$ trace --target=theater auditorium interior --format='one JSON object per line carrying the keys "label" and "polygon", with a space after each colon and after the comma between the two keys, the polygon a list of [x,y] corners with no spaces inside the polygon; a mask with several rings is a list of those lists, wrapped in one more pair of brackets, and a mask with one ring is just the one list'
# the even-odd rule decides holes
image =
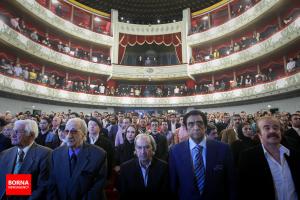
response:
{"label": "theater auditorium interior", "polygon": [[[206,116],[208,123],[217,129],[216,140],[223,140],[222,131],[234,126],[232,120],[238,114],[244,124],[250,123],[254,136],[258,128],[252,125],[261,117],[274,117],[280,121],[282,133],[297,126],[292,121],[293,116],[300,117],[300,0],[294,0],[64,0],[0,0],[0,106],[1,134],[8,123],[14,126],[15,121],[29,119],[36,121],[40,132],[42,128],[40,123],[47,118],[50,130],[54,127],[53,122],[56,117],[60,118],[59,127],[63,133],[69,118],[81,118],[88,124],[90,120],[95,119],[100,128],[107,129],[108,138],[115,149],[118,143],[112,124],[122,124],[128,117],[135,128],[142,133],[152,132],[152,120],[158,120],[158,131],[162,130],[164,121],[169,125],[170,137],[166,136],[169,148],[184,140],[180,135],[184,114],[194,110],[202,111]],[[115,184],[118,170],[111,170],[105,192],[108,199],[117,199],[121,193]],[[114,165],[114,160],[107,164]]]}

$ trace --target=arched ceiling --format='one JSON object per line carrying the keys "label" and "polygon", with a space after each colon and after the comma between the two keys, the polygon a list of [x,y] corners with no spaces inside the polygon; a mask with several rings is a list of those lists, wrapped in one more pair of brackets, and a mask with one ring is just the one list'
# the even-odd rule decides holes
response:
{"label": "arched ceiling", "polygon": [[111,9],[115,9],[119,11],[119,20],[126,22],[128,19],[130,23],[141,24],[157,24],[157,20],[159,19],[161,23],[166,23],[173,22],[173,20],[180,21],[182,20],[182,10],[186,8],[191,8],[191,13],[208,7],[222,0],[77,0],[78,2],[95,9],[109,13],[111,12]]}

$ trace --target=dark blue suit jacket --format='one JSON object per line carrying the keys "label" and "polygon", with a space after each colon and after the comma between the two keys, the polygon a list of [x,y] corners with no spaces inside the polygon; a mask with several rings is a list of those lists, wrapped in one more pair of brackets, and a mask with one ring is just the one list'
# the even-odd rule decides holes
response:
{"label": "dark blue suit jacket", "polygon": [[101,200],[105,199],[104,188],[106,180],[107,170],[107,158],[106,153],[103,149],[96,146],[85,143],[82,146],[77,158],[77,163],[75,167],[73,176],[70,178],[70,172],[69,157],[68,148],[66,145],[58,148],[53,151],[51,161],[51,174],[50,178],[49,185],[48,199],[55,200],[55,199],[66,200],[76,200],[83,199],[90,200],[94,199]]}
{"label": "dark blue suit jacket", "polygon": [[189,141],[187,140],[176,145],[171,148],[169,156],[169,166],[171,190],[175,196],[182,200],[224,200],[235,200],[237,195],[236,191],[235,168],[233,162],[232,154],[228,145],[220,142],[207,139],[206,165],[205,184],[204,192],[201,197],[195,183],[195,177],[193,169],[193,163],[189,147]]}
{"label": "dark blue suit jacket", "polygon": [[[47,182],[49,177],[49,172],[50,156],[52,150],[46,147],[41,146],[35,143],[33,143],[25,156],[24,161],[20,170],[19,174],[32,174],[32,195],[28,197],[21,196],[9,197],[15,199],[45,199],[46,197]],[[5,186],[6,174],[12,174],[14,169],[17,155],[18,147],[15,146],[0,153],[0,199],[6,199],[5,194]]]}

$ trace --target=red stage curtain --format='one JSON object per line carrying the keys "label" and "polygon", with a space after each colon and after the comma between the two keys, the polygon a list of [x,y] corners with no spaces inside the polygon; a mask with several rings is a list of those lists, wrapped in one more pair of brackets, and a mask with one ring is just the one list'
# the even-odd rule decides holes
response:
{"label": "red stage curtain", "polygon": [[178,59],[181,64],[182,60],[182,53],[181,38],[181,34],[179,33],[162,35],[150,36],[140,36],[124,34],[120,33],[119,46],[119,55],[118,57],[119,63],[122,63],[127,45],[134,46],[137,44],[142,45],[146,42],[147,44],[151,44],[154,43],[158,45],[164,44],[164,45],[168,46],[173,45],[175,48],[176,54]]}

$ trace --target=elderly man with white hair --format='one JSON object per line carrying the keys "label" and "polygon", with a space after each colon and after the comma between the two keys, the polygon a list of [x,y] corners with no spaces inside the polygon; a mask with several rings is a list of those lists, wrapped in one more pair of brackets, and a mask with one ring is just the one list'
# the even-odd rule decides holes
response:
{"label": "elderly man with white hair", "polygon": [[78,199],[96,199],[98,200],[105,199],[104,189],[107,173],[107,157],[106,153],[102,148],[86,143],[87,129],[85,121],[79,118],[72,118],[67,123],[63,133],[65,137],[65,145],[58,148],[53,151],[51,161],[51,171],[49,185],[48,199],[71,199],[69,200]]}
{"label": "elderly man with white hair", "polygon": [[[5,178],[7,174],[31,174],[32,178],[32,192],[31,196],[28,196],[28,199],[43,199],[46,197],[45,192],[47,188],[47,183],[49,176],[49,165],[50,161],[51,149],[38,145],[34,141],[38,134],[38,127],[36,122],[32,120],[26,119],[28,120],[19,120],[14,123],[13,130],[11,134],[11,143],[15,146],[0,153],[0,199],[5,199],[6,197]],[[26,197],[22,197],[22,199],[26,199]],[[14,199],[18,199],[16,196]]]}

